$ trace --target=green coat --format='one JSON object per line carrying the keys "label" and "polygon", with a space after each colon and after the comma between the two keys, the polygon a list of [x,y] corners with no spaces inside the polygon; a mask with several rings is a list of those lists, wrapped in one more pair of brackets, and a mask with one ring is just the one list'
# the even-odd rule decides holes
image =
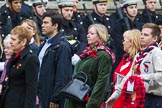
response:
{"label": "green coat", "polygon": [[88,77],[88,84],[90,84],[92,88],[93,87],[91,95],[89,100],[86,104],[82,103],[73,102],[72,100],[68,99],[66,99],[64,108],[99,108],[100,105],[104,98],[105,97],[109,82],[110,75],[112,67],[111,61],[111,56],[106,53],[105,51],[101,50],[99,51],[98,52],[98,56],[95,58],[93,58],[89,56],[86,58],[81,60],[77,63],[75,67],[74,72],[78,72],[82,71],[86,73]]}

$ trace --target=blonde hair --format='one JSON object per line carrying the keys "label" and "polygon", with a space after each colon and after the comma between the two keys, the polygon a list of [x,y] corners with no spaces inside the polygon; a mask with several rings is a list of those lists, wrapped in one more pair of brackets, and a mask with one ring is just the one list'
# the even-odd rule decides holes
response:
{"label": "blonde hair", "polygon": [[92,27],[94,27],[96,31],[98,36],[99,36],[99,38],[103,45],[104,44],[107,42],[107,41],[109,37],[108,31],[106,27],[104,25],[100,24],[93,24],[89,26],[88,30]]}
{"label": "blonde hair", "polygon": [[132,29],[134,30],[129,30],[124,32],[123,37],[127,38],[132,44],[132,47],[128,49],[128,53],[131,59],[133,59],[136,54],[140,49],[141,48],[140,41],[141,32],[137,29]]}
{"label": "blonde hair", "polygon": [[35,44],[38,46],[40,45],[40,42],[38,32],[36,23],[32,20],[30,19],[27,19],[23,20],[22,24],[25,23],[26,23],[33,28],[33,30],[35,34],[34,36],[33,34]]}

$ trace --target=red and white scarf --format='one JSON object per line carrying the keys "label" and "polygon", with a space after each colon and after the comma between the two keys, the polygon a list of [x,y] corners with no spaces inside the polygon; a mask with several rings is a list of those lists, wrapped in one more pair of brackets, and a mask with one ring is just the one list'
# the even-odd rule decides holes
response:
{"label": "red and white scarf", "polygon": [[94,58],[98,57],[97,56],[97,51],[102,50],[106,51],[107,54],[111,56],[112,60],[112,63],[116,62],[115,61],[115,55],[107,46],[101,45],[96,45],[92,47],[89,46],[87,47],[86,48],[82,53],[80,56],[81,59],[83,59],[89,56],[93,57]]}
{"label": "red and white scarf", "polygon": [[142,61],[149,52],[156,47],[158,47],[158,44],[156,43],[152,43],[154,44],[150,44],[149,46],[142,50],[140,50],[138,55],[135,60],[134,69],[134,73],[140,75],[141,73],[140,69],[140,65]]}

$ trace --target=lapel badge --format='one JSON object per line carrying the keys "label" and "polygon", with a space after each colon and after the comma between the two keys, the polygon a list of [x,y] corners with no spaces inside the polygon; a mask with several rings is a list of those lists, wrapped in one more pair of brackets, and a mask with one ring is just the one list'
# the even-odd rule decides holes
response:
{"label": "lapel badge", "polygon": [[19,62],[17,65],[16,65],[17,70],[18,69],[22,66]]}
{"label": "lapel badge", "polygon": [[148,68],[145,68],[144,71],[146,73],[148,73]]}
{"label": "lapel badge", "polygon": [[144,64],[144,72],[146,73],[150,70],[148,69],[151,62],[149,60],[145,60],[147,61],[144,61],[143,66]]}

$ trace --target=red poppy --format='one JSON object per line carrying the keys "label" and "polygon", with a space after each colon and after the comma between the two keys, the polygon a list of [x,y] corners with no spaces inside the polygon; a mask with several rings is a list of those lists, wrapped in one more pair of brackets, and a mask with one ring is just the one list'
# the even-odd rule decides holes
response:
{"label": "red poppy", "polygon": [[19,63],[18,62],[16,67],[17,67],[18,70],[22,65]]}
{"label": "red poppy", "polygon": [[97,58],[97,50],[91,50],[87,52],[88,55],[95,58],[96,56]]}
{"label": "red poppy", "polygon": [[[144,102],[146,89],[145,89],[143,81],[140,77],[134,76],[130,76],[128,80],[125,83],[123,87],[121,96],[118,99],[115,103],[113,107],[114,108],[144,108]],[[128,81],[133,82],[134,82],[134,89],[133,93],[127,92],[127,87]]]}

